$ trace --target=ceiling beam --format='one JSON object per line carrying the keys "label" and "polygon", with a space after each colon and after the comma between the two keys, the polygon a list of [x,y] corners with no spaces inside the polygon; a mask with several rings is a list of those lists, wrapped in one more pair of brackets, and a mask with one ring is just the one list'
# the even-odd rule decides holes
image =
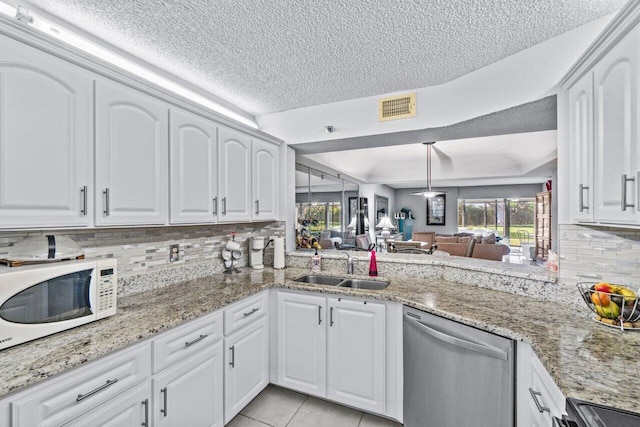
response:
{"label": "ceiling beam", "polygon": [[552,130],[557,130],[557,100],[555,94],[542,99],[447,126],[348,138],[327,140],[289,145],[300,155],[400,145],[432,141],[440,141],[534,132]]}

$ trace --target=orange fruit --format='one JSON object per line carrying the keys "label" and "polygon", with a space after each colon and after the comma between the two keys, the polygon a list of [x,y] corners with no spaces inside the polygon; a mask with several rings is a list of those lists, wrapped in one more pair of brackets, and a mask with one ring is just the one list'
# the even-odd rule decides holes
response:
{"label": "orange fruit", "polygon": [[610,299],[609,295],[605,293],[593,292],[591,295],[591,299],[594,304],[601,306],[606,307],[610,305]]}

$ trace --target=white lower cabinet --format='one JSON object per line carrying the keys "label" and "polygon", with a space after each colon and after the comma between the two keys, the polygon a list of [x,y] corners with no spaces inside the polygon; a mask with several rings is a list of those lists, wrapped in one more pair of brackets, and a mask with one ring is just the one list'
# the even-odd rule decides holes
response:
{"label": "white lower cabinet", "polygon": [[329,319],[327,338],[327,395],[329,399],[370,411],[381,413],[385,413],[385,383],[386,351],[385,332],[386,308],[384,304],[367,301],[359,301],[328,297]]}
{"label": "white lower cabinet", "polygon": [[148,380],[120,394],[116,397],[101,405],[88,413],[83,415],[64,425],[64,427],[83,427],[90,426],[113,427],[118,427],[139,426],[150,427],[151,386]]}
{"label": "white lower cabinet", "polygon": [[169,367],[153,377],[153,425],[157,427],[164,426],[201,426],[220,427],[224,426],[223,411],[223,364],[222,342],[217,343],[202,350],[190,357]]}
{"label": "white lower cabinet", "polygon": [[517,349],[517,427],[546,427],[551,426],[553,417],[561,418],[565,411],[565,398],[528,343],[519,342]]}
{"label": "white lower cabinet", "polygon": [[276,356],[277,364],[276,375],[278,384],[301,392],[318,396],[326,396],[326,341],[327,329],[325,325],[327,320],[326,311],[327,303],[325,297],[315,295],[301,294],[279,291],[277,295],[277,327],[276,337],[277,343]]}
{"label": "white lower cabinet", "polygon": [[[20,394],[11,400],[12,427],[38,427],[60,426],[86,413],[93,417],[94,410],[100,411],[99,406],[117,397],[135,385],[148,379],[151,373],[150,362],[150,346],[148,342],[116,353],[98,361],[69,372]],[[128,403],[136,407],[139,403],[136,398]]]}
{"label": "white lower cabinet", "polygon": [[276,377],[279,385],[379,414],[386,414],[387,387],[386,304],[350,298],[324,297],[279,291],[277,297],[277,372]]}
{"label": "white lower cabinet", "polygon": [[224,392],[225,410],[225,424],[230,421],[255,397],[269,384],[269,340],[268,317],[261,317],[239,330],[225,337],[225,388]]}

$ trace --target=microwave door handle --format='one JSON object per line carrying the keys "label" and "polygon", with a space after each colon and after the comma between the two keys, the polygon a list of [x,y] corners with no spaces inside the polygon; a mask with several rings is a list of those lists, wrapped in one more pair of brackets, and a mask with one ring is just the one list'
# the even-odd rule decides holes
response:
{"label": "microwave door handle", "polygon": [[99,268],[94,269],[94,274],[91,274],[90,282],[89,287],[89,293],[88,297],[89,301],[89,307],[91,310],[93,316],[97,318],[98,310],[97,308],[98,304],[97,300],[98,288],[97,290],[98,284],[98,280]]}

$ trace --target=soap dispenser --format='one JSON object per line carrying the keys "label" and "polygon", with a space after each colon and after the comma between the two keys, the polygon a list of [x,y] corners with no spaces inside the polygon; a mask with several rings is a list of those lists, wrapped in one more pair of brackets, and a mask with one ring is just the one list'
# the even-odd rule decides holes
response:
{"label": "soap dispenser", "polygon": [[317,248],[314,255],[312,258],[312,264],[311,269],[313,273],[320,273],[321,271],[321,257],[318,253]]}
{"label": "soap dispenser", "polygon": [[369,272],[369,276],[376,276],[378,275],[376,258],[376,254],[375,249],[370,251],[370,261]]}

